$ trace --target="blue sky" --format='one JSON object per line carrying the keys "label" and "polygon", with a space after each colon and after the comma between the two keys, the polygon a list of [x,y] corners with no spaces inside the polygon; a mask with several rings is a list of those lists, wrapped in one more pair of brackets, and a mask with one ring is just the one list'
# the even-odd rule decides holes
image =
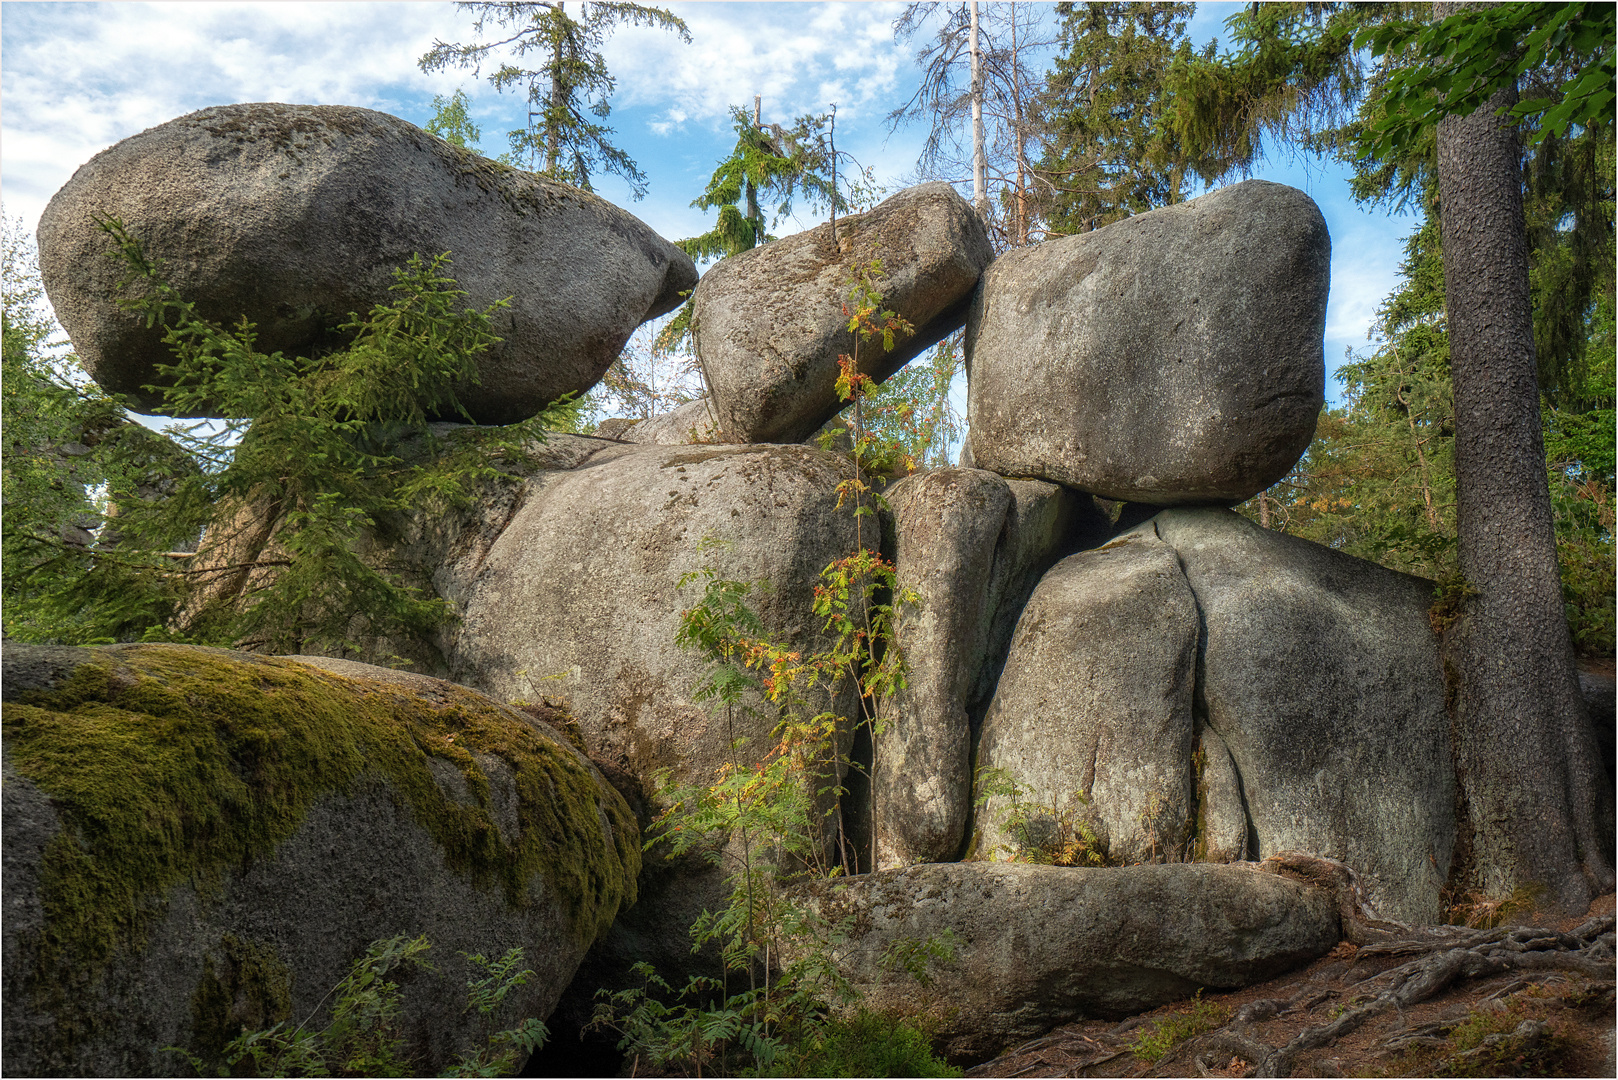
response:
{"label": "blue sky", "polygon": [[[6,213],[31,230],[49,197],[93,154],[139,131],[207,105],[255,101],[358,105],[426,124],[434,95],[466,90],[488,153],[504,150],[504,132],[521,124],[526,107],[518,95],[498,93],[466,71],[422,74],[415,62],[436,40],[471,41],[471,16],[446,3],[7,3],[0,5],[0,189]],[[838,103],[838,145],[869,166],[891,191],[914,181],[921,128],[888,131],[884,116],[912,95],[919,77],[912,46],[895,43],[891,25],[902,3],[671,3],[692,30],[690,46],[663,30],[620,29],[605,50],[618,86],[609,123],[648,178],[649,194],[638,203],[616,177],[602,177],[597,189],[671,239],[705,230],[704,214],[688,206],[733,141],[727,110],[762,95],[766,119],[782,121]],[[1328,371],[1339,365],[1347,348],[1362,349],[1377,305],[1395,283],[1403,240],[1413,221],[1352,203],[1341,165],[1286,157],[1262,164],[1253,175],[1300,187],[1319,202],[1333,236],[1332,287],[1325,334]],[[1191,35],[1198,44],[1215,37],[1238,3],[1199,4]],[[779,225],[783,235],[813,223],[802,220]],[[1341,387],[1328,378],[1327,395],[1335,400]]]}

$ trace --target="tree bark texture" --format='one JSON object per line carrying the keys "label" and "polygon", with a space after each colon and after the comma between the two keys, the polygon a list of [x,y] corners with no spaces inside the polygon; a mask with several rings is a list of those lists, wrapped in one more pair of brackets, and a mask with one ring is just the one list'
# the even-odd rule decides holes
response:
{"label": "tree bark texture", "polygon": [[[1444,118],[1436,132],[1443,252],[1455,412],[1459,557],[1462,576],[1475,591],[1445,641],[1445,664],[1454,694],[1457,772],[1470,834],[1469,872],[1461,885],[1501,897],[1522,886],[1542,886],[1541,904],[1582,912],[1595,894],[1612,890],[1613,802],[1580,695],[1558,569],[1541,431],[1517,132],[1495,114],[1517,100],[1512,90],[1501,92],[1470,116]],[[1437,4],[1438,19],[1463,5]]]}

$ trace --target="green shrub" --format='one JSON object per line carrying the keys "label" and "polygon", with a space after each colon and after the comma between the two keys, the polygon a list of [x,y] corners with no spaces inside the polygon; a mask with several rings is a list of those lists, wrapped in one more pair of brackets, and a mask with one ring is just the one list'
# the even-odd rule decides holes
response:
{"label": "green shrub", "polygon": [[769,1077],[960,1077],[962,1072],[936,1057],[928,1032],[912,1020],[862,1008],[849,1018],[828,1020],[805,1039],[782,1054],[769,1068],[747,1074]]}
{"label": "green shrub", "polygon": [[1228,1010],[1222,1006],[1202,999],[1199,990],[1188,1011],[1153,1022],[1149,1030],[1144,1029],[1137,1034],[1130,1047],[1135,1056],[1145,1062],[1155,1064],[1178,1045],[1191,1037],[1216,1029],[1226,1021]]}
{"label": "green shrub", "polygon": [[[293,1028],[286,1022],[236,1036],[225,1046],[219,1075],[231,1076],[231,1069],[251,1060],[244,1075],[290,1077],[414,1075],[413,1063],[404,1048],[404,1035],[397,1022],[403,1005],[398,984],[386,976],[405,967],[434,971],[424,955],[431,947],[426,937],[399,936],[374,942],[326,997],[336,996],[331,1021],[322,1031],[306,1030],[311,1016]],[[511,1029],[493,1031],[494,1021],[509,991],[525,984],[534,975],[530,969],[519,969],[524,953],[517,946],[492,963],[479,954],[465,957],[482,975],[468,978],[469,1012],[474,1012],[486,1046],[461,1058],[446,1075],[458,1077],[510,1076],[549,1035],[543,1023],[530,1017]],[[179,1047],[165,1048],[185,1056],[199,1076],[209,1074],[209,1065],[202,1058]]]}

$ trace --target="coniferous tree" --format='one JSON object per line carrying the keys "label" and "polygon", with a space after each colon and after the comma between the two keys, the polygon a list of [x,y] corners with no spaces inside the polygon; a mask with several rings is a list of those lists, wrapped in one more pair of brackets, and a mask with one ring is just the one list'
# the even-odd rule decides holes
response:
{"label": "coniferous tree", "polygon": [[[1187,145],[1203,151],[1199,170],[1209,177],[1246,167],[1266,132],[1325,146],[1351,133],[1367,166],[1407,197],[1423,171],[1436,178],[1440,196],[1446,315],[1455,414],[1458,560],[1463,582],[1450,593],[1458,614],[1445,635],[1445,664],[1451,679],[1462,838],[1451,884],[1500,898],[1522,888],[1541,889],[1548,906],[1581,911],[1592,895],[1612,888],[1613,792],[1605,785],[1577,683],[1558,567],[1537,379],[1520,139],[1514,118],[1542,117],[1528,141],[1605,121],[1611,114],[1612,6],[1527,4],[1469,10],[1461,5],[1434,5],[1427,26],[1365,5],[1275,5],[1232,19],[1250,34],[1246,49],[1227,62],[1193,65],[1177,74],[1175,128]],[[1317,122],[1359,101],[1358,49],[1370,44],[1378,60],[1370,106],[1357,133]],[[1570,71],[1552,98],[1518,101],[1518,77],[1559,66]]]}
{"label": "coniferous tree", "polygon": [[[633,3],[580,1],[575,19],[561,0],[546,2],[459,2],[458,7],[475,13],[474,32],[481,37],[490,24],[508,36],[467,45],[437,41],[418,63],[427,73],[452,67],[469,68],[478,73],[494,51],[506,47],[518,63],[504,62],[487,78],[497,89],[524,91],[528,102],[527,125],[509,133],[513,157],[555,179],[592,191],[591,177],[606,170],[628,182],[636,200],[645,195],[646,179],[629,155],[609,141],[613,130],[596,121],[610,115],[610,96],[617,83],[608,70],[600,48],[618,25],[643,25],[674,31],[688,44],[691,38],[684,22],[666,10]],[[540,65],[531,69],[519,65],[531,53],[538,54]]]}
{"label": "coniferous tree", "polygon": [[1158,125],[1166,106],[1164,78],[1174,61],[1186,62],[1193,54],[1184,30],[1195,5],[1188,3],[1108,3],[1059,3],[1055,10],[1060,21],[1058,52],[1047,78],[1043,108],[1045,120],[1045,152],[1037,168],[1047,183],[1044,210],[1049,230],[1055,233],[1087,232],[1127,216],[1184,200],[1184,167]]}
{"label": "coniferous tree", "polygon": [[[844,204],[830,181],[831,154],[826,141],[827,115],[799,117],[790,128],[762,123],[758,99],[751,117],[743,108],[732,107],[731,112],[737,140],[729,156],[719,163],[702,194],[690,204],[698,209],[719,211],[713,228],[704,234],[676,242],[694,259],[703,261],[733,256],[773,239],[766,230],[776,221],[790,213],[793,198],[806,197],[811,203],[840,209]],[[771,220],[766,218],[765,203],[773,204]]]}

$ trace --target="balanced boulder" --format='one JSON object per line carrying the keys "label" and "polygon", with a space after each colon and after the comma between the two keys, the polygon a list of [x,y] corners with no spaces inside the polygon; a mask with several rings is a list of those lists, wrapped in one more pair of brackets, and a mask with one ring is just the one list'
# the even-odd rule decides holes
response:
{"label": "balanced boulder", "polygon": [[[1190,996],[1199,988],[1231,989],[1262,981],[1323,955],[1341,939],[1336,900],[1324,890],[1246,865],[1153,865],[1108,869],[1009,864],[958,863],[925,865],[803,886],[797,894],[806,907],[829,923],[850,927],[839,965],[871,1011],[929,1015],[950,1059],[972,1063],[1078,1017],[1119,1017]],[[916,955],[920,944],[951,957],[914,974],[891,960],[897,949]]]}
{"label": "balanced boulder", "polygon": [[185,1062],[167,1048],[181,1047],[215,1069],[230,1037],[289,1019],[317,1031],[329,1021],[329,992],[373,941],[426,935],[436,971],[402,979],[404,1052],[434,1075],[477,1045],[465,1017],[469,953],[497,957],[517,946],[534,977],[510,992],[506,1024],[548,1015],[591,943],[635,897],[640,833],[625,801],[556,730],[453,683],[350,664],[339,674],[292,660],[181,646],[42,647],[7,642],[4,653],[4,1039],[6,1072],[15,1075],[172,1075]]}
{"label": "balanced boulder", "polygon": [[844,406],[835,392],[839,355],[857,353],[846,310],[854,268],[880,259],[882,270],[875,283],[884,307],[911,322],[915,333],[895,340],[890,350],[880,341],[858,343],[859,370],[880,383],[914,356],[962,325],[972,292],[993,255],[983,223],[948,183],[929,183],[902,191],[863,215],[852,216],[763,245],[716,263],[703,277],[694,294],[693,341],[714,397],[722,442],[792,442],[804,440]]}
{"label": "balanced boulder", "polygon": [[334,327],[392,297],[393,273],[417,253],[428,259],[447,252],[466,305],[481,309],[509,297],[510,305],[495,314],[493,329],[503,340],[478,358],[479,384],[460,389],[461,400],[477,423],[502,424],[526,419],[567,392],[581,393],[597,383],[639,323],[673,309],[697,280],[692,260],[633,216],[590,193],[482,158],[390,115],[353,107],[244,103],[203,109],[140,133],[96,155],[50,200],[38,228],[42,277],[52,305],[90,374],[102,386],[154,409],[163,398],[141,388],[162,382],[155,365],[174,362],[161,331],[117,307],[122,266],[97,221],[120,218],[200,316],[233,326],[243,316],[256,323],[261,351],[299,352],[332,344]]}
{"label": "balanced boulder", "polygon": [[1324,396],[1323,336],[1331,246],[1321,212],[1304,192],[1252,179],[1181,204],[1132,217],[1092,232],[1008,252],[985,273],[967,322],[968,412],[974,465],[1003,475],[1045,478],[1111,499],[1159,505],[1240,502],[1282,478],[1308,446]]}

